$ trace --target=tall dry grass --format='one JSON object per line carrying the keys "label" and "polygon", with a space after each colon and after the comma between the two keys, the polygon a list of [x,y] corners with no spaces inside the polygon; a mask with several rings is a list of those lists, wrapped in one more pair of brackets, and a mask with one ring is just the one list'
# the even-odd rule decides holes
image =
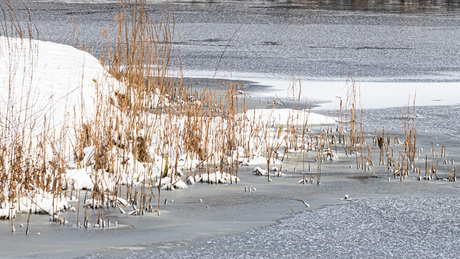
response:
{"label": "tall dry grass", "polygon": [[[1,216],[11,219],[11,227],[14,232],[13,220],[16,212],[28,207],[27,211],[42,212],[53,214],[58,208],[59,200],[64,199],[61,186],[67,184],[64,175],[65,168],[63,148],[65,144],[63,140],[55,141],[62,138],[61,131],[54,126],[51,118],[47,118],[45,114],[46,105],[39,109],[35,108],[40,105],[35,98],[37,90],[33,85],[38,54],[38,48],[34,39],[38,38],[38,32],[31,18],[30,11],[22,1],[13,1],[6,0],[0,2],[0,52],[2,56],[4,73],[6,77],[1,83],[0,140],[0,203],[2,211],[9,210]],[[44,193],[48,193],[48,197],[52,202],[52,211],[41,208],[37,203],[39,199],[43,198]],[[15,8],[19,6],[24,10],[21,15],[15,12]]]}
{"label": "tall dry grass", "polygon": [[[344,102],[340,99],[335,133],[329,125],[312,129],[309,125],[310,109],[296,112],[309,104],[301,99],[301,81],[292,79],[292,112],[285,122],[273,115],[258,117],[255,110],[246,110],[245,97],[240,94],[239,85],[229,80],[220,80],[220,91],[205,90],[199,93],[184,83],[181,73],[171,78],[170,62],[173,58],[174,12],[167,4],[162,17],[151,17],[144,0],[138,0],[131,2],[121,2],[119,12],[114,19],[114,28],[108,28],[103,35],[101,63],[120,84],[108,85],[94,80],[97,92],[94,116],[89,121],[81,114],[74,114],[74,131],[54,130],[52,119],[29,113],[31,81],[36,50],[30,39],[39,36],[29,16],[18,19],[10,2],[2,1],[0,7],[2,12],[1,35],[9,38],[4,42],[8,52],[8,97],[2,100],[5,108],[1,111],[0,190],[2,208],[8,207],[12,213],[23,197],[31,204],[37,205],[38,194],[51,197],[52,211],[47,211],[57,222],[66,221],[57,216],[59,201],[75,194],[79,198],[76,220],[83,218],[83,226],[89,227],[94,220],[93,226],[110,226],[110,214],[116,211],[137,215],[155,211],[160,215],[161,191],[184,187],[183,181],[210,183],[238,183],[238,170],[248,161],[258,156],[266,158],[266,175],[268,181],[273,181],[273,176],[282,176],[282,165],[295,159],[302,163],[302,183],[321,183],[322,168],[328,161],[337,159],[337,144],[341,145],[345,154],[356,161],[356,168],[370,171],[373,164],[371,145],[366,143],[359,87],[353,79],[349,82],[348,93]],[[376,130],[373,144],[379,147],[379,164],[386,164],[389,178],[391,172],[403,179],[416,164],[416,146],[415,111],[410,118],[408,109],[403,119],[404,152],[396,153],[391,147],[388,129]],[[90,175],[92,185],[85,190],[84,198],[76,181],[68,178],[69,156],[73,158],[80,173]],[[426,158],[425,175],[436,175],[437,167]],[[72,135],[72,154],[65,150],[67,134]],[[23,39],[18,46],[9,39],[14,37]],[[311,163],[318,163],[316,176],[311,170]],[[25,29],[21,29],[20,19],[28,21]],[[18,81],[23,83],[19,94],[16,86]],[[92,220],[90,209],[98,211]],[[451,178],[455,179],[456,170],[454,166]],[[13,213],[4,217],[13,220]],[[85,216],[80,217],[80,206]],[[38,128],[42,134],[33,134]]]}

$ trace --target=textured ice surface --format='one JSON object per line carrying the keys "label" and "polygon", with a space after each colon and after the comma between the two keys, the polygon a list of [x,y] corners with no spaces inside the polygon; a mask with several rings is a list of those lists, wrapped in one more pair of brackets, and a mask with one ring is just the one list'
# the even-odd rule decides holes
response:
{"label": "textured ice surface", "polygon": [[[458,141],[460,140],[460,122],[458,119],[460,116],[460,105],[452,105],[450,106],[428,106],[420,107],[416,106],[415,111],[415,125],[419,134],[421,133],[433,136],[444,137],[447,139],[443,144],[447,144],[450,146],[458,145]],[[402,129],[403,121],[403,108],[397,108],[373,109],[368,109],[364,111],[364,120],[366,121],[367,131],[373,133],[374,129],[380,127],[384,126],[391,131],[397,132]],[[412,123],[413,111],[412,103],[409,112],[410,123]],[[404,115],[407,116],[407,107],[404,111]]]}
{"label": "textured ice surface", "polygon": [[[460,236],[460,207],[456,206],[460,202],[460,198],[393,198],[374,200],[360,200],[352,201],[347,205],[332,206],[300,214],[281,220],[278,224],[238,234],[214,238],[191,246],[185,249],[173,250],[165,249],[161,250],[139,251],[118,255],[140,258],[160,257],[165,258],[245,258],[252,257],[275,258],[283,257],[296,258],[331,257],[350,258],[415,257],[419,258],[434,257],[443,257],[452,258],[456,257],[460,247],[458,240]],[[101,255],[94,255],[93,258],[105,257]]]}
{"label": "textured ice surface", "polygon": [[[420,12],[403,13],[407,6],[396,7],[392,12],[365,12],[353,10],[341,10],[327,11],[318,9],[331,7],[330,5],[322,6],[323,0],[313,7],[299,8],[270,1],[208,1],[177,1],[174,6],[175,32],[181,36],[174,39],[173,51],[180,45],[180,62],[188,77],[187,70],[210,71],[212,76],[220,59],[219,71],[235,73],[264,73],[264,77],[289,79],[292,74],[304,79],[313,78],[346,80],[351,74],[363,81],[367,79],[378,81],[458,81],[459,67],[458,37],[460,28],[459,10],[458,5],[449,6],[449,12],[437,5],[432,8],[424,1],[425,9]],[[102,43],[102,30],[112,24],[118,7],[108,0],[68,0],[52,1],[28,2],[35,23],[40,31],[40,39],[61,42],[72,42],[76,23],[78,40],[94,50],[95,56],[100,56],[99,50]],[[149,0],[147,8],[151,16],[159,19],[163,12],[163,3],[157,4],[156,0]],[[337,9],[346,9],[347,5],[337,2]],[[176,59],[172,58],[172,68],[177,68]],[[235,36],[228,42],[237,29]],[[396,5],[392,3],[388,8]],[[97,4],[86,4],[92,2]]]}

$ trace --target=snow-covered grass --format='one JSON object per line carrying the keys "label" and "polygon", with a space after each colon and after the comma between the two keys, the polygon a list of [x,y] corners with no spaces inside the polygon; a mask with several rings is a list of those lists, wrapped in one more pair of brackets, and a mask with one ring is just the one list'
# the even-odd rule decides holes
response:
{"label": "snow-covered grass", "polygon": [[[0,36],[1,51],[0,60],[0,91],[5,98],[1,101],[2,116],[2,140],[1,195],[1,217],[8,218],[19,212],[28,212],[30,206],[20,206],[24,199],[35,199],[39,208],[50,214],[56,213],[67,206],[65,192],[69,190],[90,190],[93,199],[102,201],[107,192],[119,198],[119,185],[127,185],[126,201],[139,204],[136,186],[142,186],[143,203],[142,208],[151,208],[152,192],[144,192],[145,188],[158,188],[158,201],[162,189],[171,190],[186,187],[185,178],[189,184],[200,182],[229,184],[238,182],[238,166],[251,164],[263,157],[267,163],[281,163],[276,157],[266,158],[268,149],[271,155],[277,154],[277,149],[286,146],[286,150],[298,149],[307,142],[294,139],[299,130],[305,132],[307,126],[333,124],[332,119],[306,111],[280,110],[259,110],[241,111],[235,85],[230,82],[218,98],[210,92],[192,95],[179,77],[176,81],[166,79],[170,49],[170,29],[168,23],[163,24],[153,23],[148,16],[137,16],[126,14],[124,9],[118,17],[118,27],[123,28],[129,21],[132,31],[119,30],[120,39],[130,39],[133,43],[128,46],[122,41],[110,43],[111,48],[104,49],[103,64],[86,52],[70,46],[19,37]],[[133,12],[145,14],[141,3]],[[55,199],[63,200],[65,205],[60,205]]]}
{"label": "snow-covered grass", "polygon": [[[229,107],[235,111],[223,117],[221,111],[209,117],[209,106],[221,108],[225,105],[213,103],[211,98],[204,100],[205,106],[198,102],[181,103],[171,100],[158,89],[138,101],[133,94],[128,105],[119,96],[133,90],[107,73],[99,61],[86,52],[69,46],[35,40],[1,37],[0,44],[14,46],[24,46],[19,61],[24,67],[33,66],[33,76],[26,83],[20,79],[27,76],[23,73],[17,73],[12,83],[7,82],[10,75],[7,69],[10,65],[9,53],[2,51],[1,63],[5,68],[0,76],[2,86],[1,91],[7,96],[9,90],[18,95],[14,97],[19,100],[20,90],[26,86],[34,90],[27,96],[33,100],[27,108],[34,111],[32,120],[49,120],[49,126],[45,128],[38,127],[29,134],[31,141],[37,145],[42,141],[46,141],[46,158],[40,160],[47,164],[46,170],[51,170],[50,163],[65,163],[59,168],[63,173],[55,175],[66,188],[108,191],[116,190],[117,184],[144,185],[169,189],[185,187],[178,173],[186,169],[185,179],[194,174],[193,182],[230,183],[240,180],[228,169],[236,163],[251,164],[263,158],[267,145],[283,146],[282,142],[294,133],[291,128],[284,130],[279,125],[301,126],[326,125],[333,119],[306,111],[282,110],[253,110],[237,113],[235,107]],[[11,197],[3,200],[4,205],[0,216],[6,217],[10,208],[23,200]],[[208,168],[218,165],[225,173],[218,171],[191,173],[198,167]],[[132,104],[142,102],[145,113],[136,110],[137,117],[133,117]],[[30,46],[35,49],[28,65],[26,59]],[[16,206],[15,212],[28,212],[28,206]],[[10,190],[11,186],[2,182],[5,197]],[[42,138],[44,130],[48,130],[48,136],[58,135],[59,138]],[[56,149],[56,143],[66,143],[66,148]],[[2,110],[7,109],[8,101],[2,103]],[[139,156],[141,147],[145,153],[142,160]],[[145,147],[140,146],[140,141],[144,141]],[[46,206],[45,212],[52,211]],[[53,208],[58,211],[63,206]],[[10,174],[6,168],[3,173]],[[32,160],[39,158],[31,156]]]}
{"label": "snow-covered grass", "polygon": [[[389,141],[382,143],[381,139],[388,139],[388,133],[376,131],[372,145],[366,142],[363,129],[362,112],[358,107],[362,97],[355,82],[349,85],[335,118],[315,114],[309,110],[287,109],[244,109],[235,84],[228,80],[219,94],[204,90],[202,94],[192,93],[179,76],[175,79],[167,79],[171,49],[172,34],[167,13],[161,23],[154,23],[148,16],[141,2],[130,10],[122,9],[115,20],[118,27],[118,41],[106,43],[101,62],[86,52],[69,46],[29,39],[0,36],[0,90],[4,98],[1,103],[0,131],[1,137],[0,164],[0,217],[12,219],[16,213],[33,211],[51,214],[53,219],[58,220],[59,211],[69,208],[69,192],[88,190],[90,195],[85,203],[85,209],[99,209],[97,224],[104,226],[104,207],[117,206],[122,214],[127,205],[134,206],[129,215],[141,215],[155,210],[160,213],[161,192],[184,188],[197,182],[216,184],[232,184],[240,182],[238,173],[240,166],[257,166],[253,174],[265,176],[272,182],[271,176],[283,177],[283,166],[294,158],[318,164],[316,183],[321,184],[321,169],[323,161],[333,161],[341,157],[355,156],[357,169],[369,170],[372,164],[371,147],[376,145],[381,151],[380,161],[388,164],[388,169],[402,178],[408,175],[410,169],[415,167],[416,131],[409,112],[404,115],[404,148],[400,158],[395,157]],[[303,99],[298,88],[298,95],[292,93],[293,105],[299,107]],[[293,81],[292,91],[297,88],[298,81]],[[88,218],[85,212],[84,225],[88,226]],[[339,148],[346,155],[338,156]],[[404,166],[396,162],[398,158]],[[122,193],[120,186],[125,186]]]}

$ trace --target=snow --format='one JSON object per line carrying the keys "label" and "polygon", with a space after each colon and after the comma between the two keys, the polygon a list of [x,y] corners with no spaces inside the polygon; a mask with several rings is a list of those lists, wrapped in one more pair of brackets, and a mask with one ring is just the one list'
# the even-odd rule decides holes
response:
{"label": "snow", "polygon": [[253,109],[245,111],[246,118],[251,121],[259,121],[264,124],[270,123],[270,125],[279,125],[302,126],[306,124],[307,126],[330,125],[335,123],[334,119],[330,117],[314,113],[312,113],[307,110],[278,109]]}
{"label": "snow", "polygon": [[274,173],[269,173],[269,171],[265,169],[263,169],[259,167],[255,167],[253,171],[251,172],[255,175],[260,176],[267,176],[269,174],[273,176],[277,176],[279,177],[283,176],[283,173],[278,171],[278,169],[276,167],[272,168],[272,171],[274,171]]}
{"label": "snow", "polygon": [[[47,129],[55,130],[58,136],[61,128],[74,127],[73,121],[85,120],[93,116],[96,98],[96,83],[114,86],[119,83],[109,76],[96,58],[85,52],[65,45],[26,39],[0,37],[0,109],[3,122],[7,121],[12,128],[26,128],[35,135],[43,131],[43,123],[48,123]],[[1,204],[0,217],[8,216],[11,208],[11,213],[32,211],[37,213],[42,212],[50,214],[65,209],[68,205],[65,197],[54,197],[47,192],[35,187],[30,186],[32,190],[20,197],[14,201],[8,201]],[[92,188],[92,183],[88,180],[86,172],[76,176],[75,172],[70,172],[69,180],[74,180],[79,188]],[[52,148],[47,144],[47,156],[53,156]],[[46,158],[51,161],[52,157]]]}
{"label": "snow", "polygon": [[215,184],[225,184],[232,183],[240,181],[238,177],[225,173],[220,173],[222,172],[218,171],[214,173],[205,174],[197,175],[195,177],[195,182],[199,182]]}
{"label": "snow", "polygon": [[56,197],[36,187],[33,192],[29,192],[28,194],[21,197],[12,203],[3,202],[0,206],[0,218],[5,218],[11,216],[15,217],[17,213],[27,213],[31,210],[32,213],[46,213],[46,214],[58,216],[58,212],[70,208],[68,200],[64,195]]}
{"label": "snow", "polygon": [[[32,133],[31,138],[43,132],[45,121],[48,125],[44,127],[59,136],[61,129],[65,129],[71,139],[73,129],[81,122],[89,121],[94,115],[96,104],[101,101],[97,98],[98,90],[107,96],[112,89],[122,87],[120,83],[107,73],[98,60],[90,54],[70,46],[48,42],[27,39],[9,38],[0,36],[0,102],[1,120],[11,123],[13,128],[27,128]],[[65,197],[53,198],[49,193],[38,188],[32,187],[33,191],[13,201],[4,202],[0,208],[0,217],[8,216],[10,208],[13,215],[17,212],[28,212],[30,207],[35,212],[44,212],[49,214],[59,211],[68,207]],[[89,166],[82,169],[68,170],[67,175],[68,184],[72,185],[77,189],[94,189],[95,174]],[[93,158],[95,147],[86,147],[85,152],[85,161],[88,165]],[[106,189],[115,183],[104,173],[98,177],[108,178],[98,182]],[[52,162],[53,149],[47,144],[47,160]],[[76,167],[75,163],[69,158],[69,166]]]}
{"label": "snow", "polygon": [[245,159],[245,162],[244,160],[243,165],[248,166],[256,165],[267,164],[267,159],[264,157],[255,157],[255,158],[248,160],[250,159]]}
{"label": "snow", "polygon": [[[457,97],[460,82],[381,82],[361,80],[359,78],[355,78],[361,97],[361,105],[363,109],[401,107],[408,104],[412,105],[414,95],[416,95],[416,106],[422,106],[455,105],[460,103]],[[301,100],[314,101],[320,105],[316,109],[337,110],[340,103],[340,96],[344,102],[347,95],[347,91],[349,84],[349,78],[319,79],[304,78],[300,77],[302,87],[301,96]],[[224,78],[230,78],[234,80],[243,80],[252,81],[263,86],[267,86],[267,91],[250,92],[251,98],[259,99],[272,98],[275,96],[281,100],[292,99],[293,94],[291,90],[292,82],[291,78],[287,75],[284,79],[282,75],[271,75],[255,73],[242,73],[232,72],[231,77],[221,73],[217,76]],[[213,73],[204,71],[188,70],[183,72],[185,77],[200,78],[212,77]]]}
{"label": "snow", "polygon": [[90,167],[86,167],[88,168],[80,169],[69,170],[67,171],[66,180],[67,178],[69,184],[74,188],[78,190],[86,189],[88,190],[92,190],[94,186],[91,176],[92,171]]}
{"label": "snow", "polygon": [[[17,110],[27,108],[36,120],[41,121],[45,116],[53,121],[54,126],[59,127],[62,123],[74,121],[74,114],[80,120],[80,115],[85,119],[91,118],[94,114],[96,101],[96,84],[103,85],[107,87],[119,87],[119,82],[107,73],[98,60],[90,54],[70,46],[43,41],[13,38],[8,38],[0,36],[0,94],[2,98],[0,105],[2,111],[6,110],[8,103],[7,97],[11,88],[15,96],[10,103]],[[30,100],[26,103],[24,96],[28,91]]]}

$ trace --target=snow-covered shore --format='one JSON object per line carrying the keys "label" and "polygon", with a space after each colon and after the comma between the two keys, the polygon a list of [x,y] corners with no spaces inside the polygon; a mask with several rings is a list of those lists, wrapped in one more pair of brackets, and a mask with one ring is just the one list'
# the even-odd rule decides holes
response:
{"label": "snow-covered shore", "polygon": [[[13,112],[18,113],[23,109],[29,110],[33,117],[41,120],[46,116],[55,126],[59,126],[65,121],[73,121],[75,117],[87,119],[94,116],[96,97],[96,84],[104,85],[108,89],[118,87],[118,82],[108,74],[97,59],[87,52],[79,50],[71,46],[49,42],[15,38],[8,38],[1,35],[0,40],[0,84],[0,93],[3,98],[0,106],[2,111],[6,111],[8,105],[12,106]],[[12,99],[8,101],[8,95],[12,93]]]}
{"label": "snow-covered shore", "polygon": [[[245,165],[257,165],[264,161],[281,164],[271,155],[278,157],[278,148],[285,145],[286,151],[295,152],[306,143],[291,139],[296,133],[295,127],[309,126],[335,125],[335,119],[307,111],[287,109],[252,109],[234,116],[235,121],[231,122],[219,117],[206,120],[206,124],[210,129],[223,131],[215,135],[203,135],[202,148],[212,150],[216,141],[225,141],[228,127],[232,125],[234,133],[238,132],[237,137],[249,136],[249,141],[233,148],[230,155],[217,153],[217,157],[210,156],[203,160],[183,149],[182,137],[172,140],[165,140],[156,132],[164,132],[173,125],[180,132],[187,130],[190,117],[165,115],[147,117],[144,128],[139,128],[135,133],[135,139],[151,135],[149,155],[152,159],[151,163],[139,161],[131,149],[123,149],[120,139],[128,139],[132,137],[112,131],[112,142],[118,145],[106,151],[109,161],[112,161],[111,172],[94,168],[97,158],[97,146],[87,146],[82,149],[82,161],[76,163],[75,151],[64,149],[68,153],[61,156],[66,158],[65,186],[78,189],[114,189],[117,184],[133,184],[168,189],[183,188],[198,181],[226,183],[240,180],[234,176],[228,178],[227,174],[219,171],[205,174],[205,178],[194,173],[183,175],[182,170],[194,168],[198,165],[205,164],[213,165],[224,162],[230,164],[236,161]],[[98,60],[86,52],[67,46],[49,42],[1,37],[2,50],[0,66],[2,66],[0,78],[2,95],[12,97],[3,100],[1,109],[14,118],[18,107],[27,110],[35,116],[31,119],[26,117],[23,122],[46,119],[51,122],[49,128],[58,128],[64,121],[68,128],[75,129],[84,121],[90,122],[99,113],[102,105],[111,106],[108,100],[116,99],[114,92],[126,92],[126,87],[108,74]],[[28,212],[29,202],[16,200],[24,206],[13,206],[11,201],[4,201],[1,216],[7,216],[9,210]],[[335,86],[323,86],[328,94],[320,100],[333,102],[341,94],[350,95],[341,92]],[[57,209],[48,207],[54,202],[44,201],[44,204],[35,204],[48,213],[70,207],[65,203]],[[382,98],[379,93],[363,99],[371,103],[380,103],[389,98]],[[307,86],[300,97],[313,96],[318,93]],[[154,104],[176,105],[166,99],[160,102],[158,96],[154,96]],[[37,190],[26,199],[37,200],[36,195],[45,192],[37,187],[32,188]],[[53,161],[56,149],[49,151],[49,161]],[[164,175],[165,165],[175,173]],[[447,95],[449,91],[437,91],[436,95]],[[161,145],[163,155],[157,153]],[[394,101],[385,103],[389,106],[393,105]],[[75,138],[72,133],[65,137]],[[124,115],[116,119],[123,121]],[[270,154],[265,150],[271,150],[275,153]],[[451,84],[445,89],[453,89]],[[387,95],[392,95],[391,91],[386,91]],[[120,116],[120,112],[115,112],[116,116]],[[123,122],[116,127],[123,127]],[[110,119],[102,117],[103,121]],[[166,141],[168,148],[164,148]],[[235,143],[242,142],[237,139]]]}
{"label": "snow-covered shore", "polygon": [[[112,225],[117,221],[124,234],[130,237],[127,243],[125,237],[118,237],[99,243],[93,238],[87,239],[75,230],[79,226],[74,212],[78,197],[53,196],[37,187],[30,195],[11,203],[7,202],[2,205],[2,215],[7,216],[11,208],[16,212],[28,212],[31,207],[33,212],[42,212],[52,214],[60,210],[66,210],[54,215],[67,223],[68,227],[63,227],[64,231],[74,242],[69,243],[52,229],[47,227],[39,220],[32,224],[33,234],[37,236],[43,234],[44,240],[55,240],[62,251],[71,251],[70,255],[85,255],[74,245],[78,243],[93,247],[95,251],[125,244],[137,249],[140,243],[164,240],[165,236],[159,235],[155,237],[146,233],[141,235],[137,232],[129,230],[131,223],[138,230],[155,232],[167,226],[177,234],[170,234],[169,238],[178,241],[185,236],[188,238],[207,237],[217,233],[237,232],[273,223],[282,216],[291,214],[288,204],[296,211],[303,211],[307,209],[302,203],[293,206],[293,198],[299,197],[306,200],[314,209],[327,205],[343,203],[342,196],[349,193],[350,197],[375,198],[390,196],[397,197],[407,195],[424,197],[428,195],[450,196],[457,192],[458,186],[447,181],[429,182],[421,191],[418,180],[412,179],[400,185],[398,181],[393,181],[391,185],[387,185],[386,172],[382,167],[375,175],[364,172],[357,173],[355,168],[331,161],[327,161],[323,173],[323,185],[303,185],[298,182],[304,176],[299,172],[300,166],[296,159],[284,164],[283,178],[273,175],[274,181],[268,185],[265,177],[255,177],[252,173],[252,166],[265,166],[267,159],[262,147],[266,145],[276,145],[286,139],[290,129],[279,125],[300,126],[304,125],[313,126],[334,123],[331,118],[306,111],[287,110],[251,110],[234,117],[249,121],[258,121],[261,127],[271,128],[265,141],[261,141],[263,132],[259,132],[247,148],[254,151],[254,156],[247,157],[241,156],[243,148],[237,147],[227,159],[241,159],[242,165],[249,165],[238,174],[239,185],[229,185],[237,178],[226,178],[228,174],[218,172],[207,174],[173,175],[162,178],[163,167],[169,161],[156,155],[154,164],[139,162],[128,149],[124,151],[119,147],[114,147],[115,167],[119,166],[130,173],[117,175],[95,170],[90,166],[95,163],[95,146],[88,146],[84,148],[83,167],[79,168],[69,156],[68,165],[65,175],[67,183],[77,189],[86,189],[90,192],[96,186],[100,189],[110,188],[115,182],[151,187],[159,186],[166,190],[188,186],[186,190],[162,193],[163,214],[169,217],[158,217],[158,226],[152,228],[150,220],[137,220],[133,224],[128,214],[136,215],[137,211],[134,202],[112,196],[106,197],[111,201],[115,202],[122,212],[130,209],[130,213],[111,215]],[[82,66],[86,68],[86,60],[91,60],[92,71],[88,73],[87,88],[95,87],[95,82],[91,79],[104,78],[111,80],[97,60],[87,57],[88,54],[70,47],[58,46],[54,43],[40,42],[40,52],[44,60],[54,64],[42,67],[40,76],[55,75],[55,71],[67,66],[73,55],[83,63],[63,71],[59,84],[65,85],[71,73],[78,74],[73,79],[81,81],[74,87],[80,87],[82,80]],[[186,118],[177,116],[158,116],[152,132],[160,132],[169,120],[176,120],[174,125],[179,128],[187,127]],[[176,158],[178,168],[186,168],[199,162],[195,159],[186,160],[187,156],[182,153]],[[218,187],[221,191],[210,191],[206,186],[192,185],[195,181],[208,182],[219,182],[224,185]],[[35,82],[34,89],[46,92],[53,80],[44,78]],[[91,110],[91,99],[97,98],[96,91],[82,91],[89,101],[85,103],[85,109]],[[21,254],[33,254],[44,252],[44,257],[51,250],[43,243],[39,251],[26,250]],[[37,104],[49,104],[49,96],[42,95],[34,95]],[[217,128],[225,126],[226,122],[220,118],[208,121]],[[60,66],[58,57],[53,54],[54,49],[68,56]],[[46,114],[56,114],[65,115],[64,109],[48,109]],[[418,141],[425,144],[425,150],[420,157],[429,153],[427,136]],[[16,215],[16,221],[24,224],[27,215]],[[81,91],[72,96],[77,105],[82,95]],[[145,173],[148,169],[150,179],[156,179],[147,185]],[[87,199],[84,207],[95,206],[92,199]],[[158,136],[153,138],[157,147],[161,140]],[[343,160],[354,164],[354,158],[348,161],[345,155]],[[2,226],[8,227],[9,222],[2,221]],[[176,164],[172,158],[169,163]],[[188,185],[182,184],[189,179]],[[24,230],[16,227],[17,232]],[[39,245],[42,241],[33,241]],[[10,255],[19,254],[10,251]],[[63,96],[67,96],[61,88]],[[79,214],[83,214],[83,206]],[[444,180],[447,173],[443,172]],[[309,166],[299,162],[304,167]],[[94,222],[90,222],[94,228]],[[96,242],[95,246],[90,242]]]}
{"label": "snow-covered shore", "polygon": [[[178,150],[162,150],[170,154],[178,154],[178,157],[169,155],[161,157],[156,153],[160,144],[166,142],[155,132],[164,132],[173,123],[181,133],[188,127],[186,118],[178,116],[161,116],[146,120],[151,126],[148,133],[145,128],[133,133],[143,138],[146,134],[153,135],[149,157],[155,158],[153,164],[139,162],[131,151],[115,147],[106,151],[113,164],[110,169],[119,173],[113,174],[103,170],[92,168],[97,158],[95,146],[85,146],[81,152],[83,156],[80,163],[75,163],[75,132],[84,124],[92,125],[95,118],[110,121],[108,117],[101,115],[104,105],[110,106],[109,100],[117,99],[112,93],[126,91],[123,85],[106,72],[98,60],[86,52],[65,45],[34,40],[0,37],[1,50],[0,60],[1,70],[0,79],[2,96],[11,96],[3,99],[0,107],[4,113],[3,121],[18,121],[13,127],[25,127],[31,132],[28,136],[33,143],[41,143],[34,138],[44,133],[59,137],[61,143],[68,143],[60,150],[67,153],[59,155],[52,138],[46,137],[50,142],[45,144],[49,150],[47,159],[50,163],[58,156],[66,158],[65,186],[78,189],[115,189],[116,183],[145,185],[147,179],[155,179],[151,187],[159,186],[166,189],[185,188],[185,180],[176,175],[165,175],[162,181],[163,167],[169,164],[176,165],[176,170],[189,169],[204,162],[189,156],[182,148],[184,140],[178,139],[178,143],[171,146]],[[334,124],[334,119],[307,111],[254,109],[237,115],[234,119],[269,126],[264,130],[277,125],[306,125],[310,126]],[[264,146],[280,142],[284,139],[286,134],[276,129],[268,135],[270,141],[260,142],[260,136],[257,141],[248,143],[247,149],[251,150],[251,158],[243,152],[243,147],[238,147],[233,155],[224,159],[239,160],[249,162],[254,158],[264,157]],[[51,208],[58,204],[47,199],[41,200],[44,190],[32,186],[34,191],[26,195],[28,200],[33,200],[36,207],[33,211],[50,213],[69,208],[68,203]],[[0,216],[7,217],[12,209],[15,212],[29,212],[30,202],[20,200],[10,201],[4,200]],[[215,172],[212,177],[206,173],[206,180],[196,174],[186,181],[190,184],[200,180],[209,182],[211,178],[220,183],[234,182],[238,179],[233,176],[229,178],[226,174]],[[229,123],[218,116],[208,124],[211,128],[223,130]],[[115,134],[112,141],[117,144],[120,138],[127,139],[132,136],[120,136]],[[241,128],[243,136],[250,133],[245,128]],[[8,183],[5,182],[3,192],[8,193]],[[216,162],[212,157],[207,163],[211,164]],[[211,150],[213,141],[211,136],[209,143]],[[160,98],[154,96],[156,105]],[[59,201],[68,199],[60,196]],[[29,128],[25,124],[35,125]],[[124,127],[122,122],[118,127]],[[28,111],[25,115],[22,110]]]}
{"label": "snow-covered shore", "polygon": [[[58,136],[63,132],[70,133],[74,131],[78,123],[85,121],[94,116],[96,91],[94,85],[98,82],[106,84],[112,84],[116,83],[104,70],[97,59],[87,53],[65,45],[48,42],[0,36],[0,93],[2,97],[0,105],[2,128],[2,146],[9,147],[14,138],[24,138],[38,145],[36,138],[43,133]],[[1,217],[7,216],[11,213],[31,211],[35,213],[46,213],[51,214],[69,207],[66,197],[55,197],[41,188],[30,186],[30,191],[15,202],[16,205],[6,200],[2,200]],[[4,196],[8,191],[8,183],[3,181],[2,185],[5,189],[1,190]],[[13,170],[5,167],[1,170]],[[52,157],[52,150],[48,153]]]}

